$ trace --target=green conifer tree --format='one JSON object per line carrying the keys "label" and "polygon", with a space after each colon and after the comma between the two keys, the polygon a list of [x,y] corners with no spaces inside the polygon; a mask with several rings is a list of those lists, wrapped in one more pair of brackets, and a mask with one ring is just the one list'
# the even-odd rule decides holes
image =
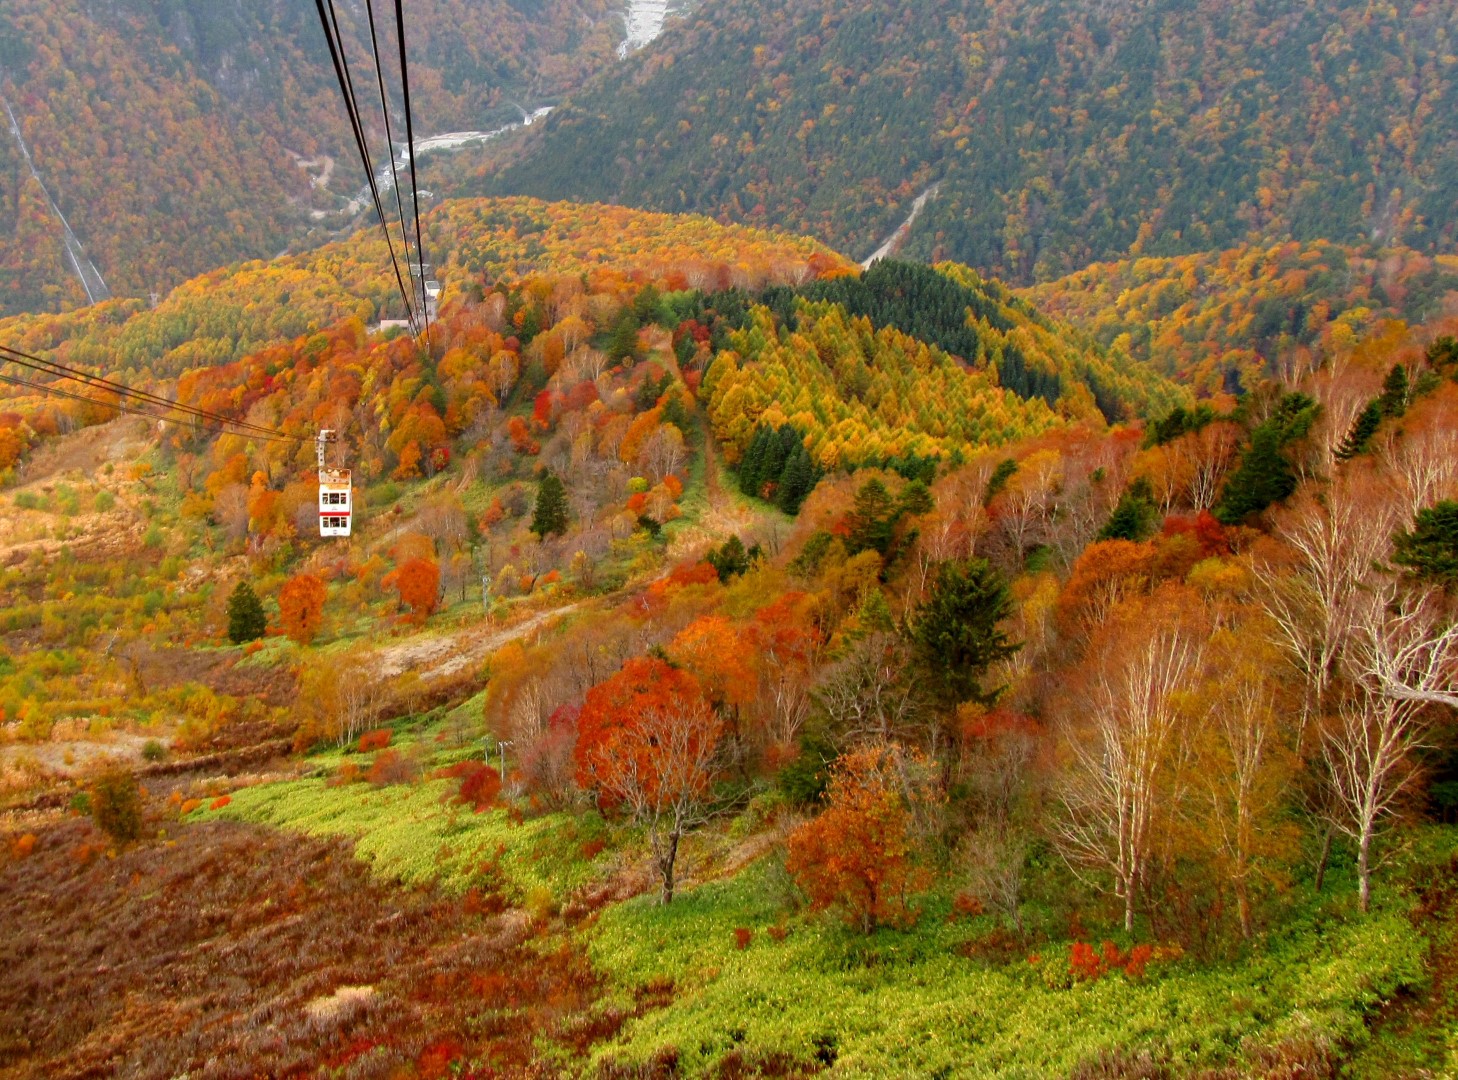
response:
{"label": "green conifer tree", "polygon": [[884,556],[888,553],[894,538],[894,527],[898,516],[894,501],[883,483],[877,477],[864,482],[857,492],[848,522],[847,550],[853,555],[872,549]]}
{"label": "green conifer tree", "polygon": [[1133,482],[1122,494],[1120,500],[1108,521],[1096,538],[1102,541],[1120,539],[1136,542],[1146,539],[1152,533],[1157,516],[1157,509],[1148,480],[1141,477]]}
{"label": "green conifer tree", "polygon": [[1413,530],[1400,532],[1394,538],[1394,562],[1409,569],[1413,576],[1435,582],[1450,591],[1458,582],[1458,501],[1444,500],[1419,512],[1415,517]]}
{"label": "green conifer tree", "polygon": [[952,560],[940,565],[926,601],[916,609],[907,628],[918,661],[927,679],[927,689],[947,707],[969,700],[990,705],[1000,693],[1000,689],[988,690],[981,683],[991,665],[1016,653],[1022,645],[1011,642],[998,625],[1013,613],[1013,603],[1006,581],[983,559]]}
{"label": "green conifer tree", "polygon": [[1335,455],[1342,460],[1348,460],[1366,452],[1381,423],[1383,410],[1380,399],[1373,399],[1358,416],[1337,450]]}
{"label": "green conifer tree", "polygon": [[267,618],[260,600],[247,581],[240,581],[230,595],[226,605],[226,611],[229,639],[235,644],[243,644],[263,637],[267,629]]}
{"label": "green conifer tree", "polygon": [[548,535],[565,535],[568,522],[568,505],[565,487],[560,479],[550,471],[544,474],[540,483],[530,530],[543,541]]}
{"label": "green conifer tree", "polygon": [[1404,365],[1398,364],[1391,369],[1384,380],[1382,394],[1379,400],[1382,414],[1389,417],[1397,417],[1403,415],[1409,403],[1410,389],[1407,371]]}
{"label": "green conifer tree", "polygon": [[784,468],[776,495],[776,503],[784,512],[793,515],[798,513],[806,498],[814,488],[818,480],[815,468],[807,451],[801,446],[790,458]]}

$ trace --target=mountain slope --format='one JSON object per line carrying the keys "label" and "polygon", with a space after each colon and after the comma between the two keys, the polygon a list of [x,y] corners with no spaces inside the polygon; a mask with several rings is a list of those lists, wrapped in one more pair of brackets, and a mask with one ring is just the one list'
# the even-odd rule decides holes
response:
{"label": "mountain slope", "polygon": [[[14,109],[38,172],[117,296],[143,296],[235,259],[268,257],[312,234],[316,243],[359,222],[357,213],[341,212],[364,184],[314,5],[303,0],[228,5],[202,0],[13,0],[0,9],[0,88]],[[519,105],[554,97],[613,59],[622,24],[610,0],[427,0],[410,4],[407,22],[417,137],[520,120]],[[84,301],[61,259],[56,223],[36,211],[36,194],[4,119],[0,118],[0,224],[27,238],[0,251],[0,314],[58,308]],[[384,138],[368,54],[364,5],[338,5],[363,117],[382,159]],[[378,9],[388,86],[398,86],[398,67],[385,47],[393,41],[393,17]]]}
{"label": "mountain slope", "polygon": [[[116,300],[61,314],[30,314],[0,320],[0,343],[94,370],[174,376],[188,370],[236,361],[256,350],[354,318],[364,323],[401,314],[384,242],[377,229],[364,229],[348,239],[303,254],[223,268],[184,282],[152,308],[137,300]],[[681,287],[753,287],[792,276],[850,269],[852,264],[812,240],[761,230],[726,227],[696,216],[641,213],[610,207],[549,204],[527,199],[447,201],[423,219],[428,248],[440,262],[447,303],[475,283],[533,275],[581,275],[595,272],[671,278]]]}
{"label": "mountain slope", "polygon": [[501,190],[702,212],[807,231],[858,257],[870,252],[905,217],[913,198],[940,179],[942,185],[910,233],[903,255],[960,260],[1014,282],[1049,279],[1128,252],[1166,255],[1234,246],[1252,237],[1399,242],[1424,250],[1451,246],[1458,214],[1458,133],[1448,121],[1458,103],[1453,71],[1458,8],[1410,0],[1375,6],[1363,0],[1158,0],[892,3],[888,0],[729,0],[702,9],[682,30],[601,80],[550,118],[534,156],[499,175]]}

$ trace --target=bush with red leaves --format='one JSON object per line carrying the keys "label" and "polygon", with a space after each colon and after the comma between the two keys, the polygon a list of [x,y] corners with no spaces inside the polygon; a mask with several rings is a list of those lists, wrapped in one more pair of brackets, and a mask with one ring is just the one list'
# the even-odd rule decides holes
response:
{"label": "bush with red leaves", "polygon": [[460,785],[456,798],[456,802],[471,806],[478,814],[496,804],[500,792],[501,782],[498,772],[486,763],[473,760],[460,762],[440,771],[437,775],[443,778],[460,779]]}
{"label": "bush with red leaves", "polygon": [[364,733],[360,736],[358,747],[359,753],[368,753],[386,749],[390,744],[394,732],[390,729],[378,729]]}
{"label": "bush with red leaves", "polygon": [[1104,940],[1101,951],[1096,950],[1092,944],[1081,941],[1074,942],[1070,954],[1070,973],[1079,981],[1094,981],[1115,970],[1121,970],[1131,979],[1142,978],[1153,953],[1152,947],[1146,944],[1133,946],[1128,952],[1122,952],[1113,941]]}
{"label": "bush with red leaves", "polygon": [[386,749],[377,754],[367,775],[368,782],[375,786],[408,783],[416,779],[419,773],[419,765],[413,760],[403,756],[395,749]]}
{"label": "bush with red leaves", "polygon": [[752,940],[753,934],[751,930],[743,927],[739,927],[734,930],[734,936],[737,948],[742,952],[747,949]]}

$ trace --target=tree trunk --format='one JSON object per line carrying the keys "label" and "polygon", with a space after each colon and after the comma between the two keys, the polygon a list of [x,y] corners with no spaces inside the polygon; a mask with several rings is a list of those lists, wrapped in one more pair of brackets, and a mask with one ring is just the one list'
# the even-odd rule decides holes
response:
{"label": "tree trunk", "polygon": [[1358,860],[1357,864],[1359,883],[1359,909],[1364,914],[1369,911],[1370,899],[1370,864],[1369,857],[1371,837],[1371,832],[1369,828],[1363,831],[1358,847]]}
{"label": "tree trunk", "polygon": [[681,835],[677,829],[669,833],[666,847],[659,859],[659,867],[662,878],[662,884],[661,903],[665,905],[671,904],[674,896],[675,886],[675,867],[677,850]]}
{"label": "tree trunk", "polygon": [[1239,919],[1242,936],[1245,940],[1249,940],[1253,935],[1251,905],[1246,881],[1243,877],[1235,882]]}
{"label": "tree trunk", "polygon": [[1126,883],[1124,922],[1125,933],[1132,933],[1134,929],[1136,888],[1136,883],[1132,878]]}
{"label": "tree trunk", "polygon": [[1333,840],[1333,831],[1329,826],[1325,831],[1322,849],[1316,869],[1315,884],[1315,889],[1318,893],[1322,891],[1324,879],[1328,864]]}

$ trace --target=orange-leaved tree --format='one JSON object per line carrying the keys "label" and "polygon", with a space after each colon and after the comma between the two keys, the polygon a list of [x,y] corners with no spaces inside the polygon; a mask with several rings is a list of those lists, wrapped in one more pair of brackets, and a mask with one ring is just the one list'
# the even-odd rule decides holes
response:
{"label": "orange-leaved tree", "polygon": [[410,558],[385,579],[398,593],[401,603],[409,607],[415,622],[422,622],[433,613],[439,600],[440,578],[440,568],[435,560],[426,558]]}
{"label": "orange-leaved tree", "polygon": [[723,724],[692,674],[655,658],[642,657],[629,660],[617,674],[588,691],[578,722],[579,731],[575,757],[579,785],[596,792],[601,804],[622,806],[637,823],[647,826],[655,864],[662,881],[662,903],[669,904],[674,896],[676,855],[683,835],[707,822]]}
{"label": "orange-leaved tree", "polygon": [[314,575],[302,573],[291,578],[282,588],[279,594],[280,620],[284,632],[298,644],[307,645],[315,638],[322,622],[322,614],[327,592],[324,582]]}
{"label": "orange-leaved tree", "polygon": [[932,763],[921,753],[892,742],[873,742],[840,758],[833,767],[826,811],[798,828],[789,836],[787,868],[817,911],[837,907],[866,934],[883,925],[907,925],[916,918],[910,898],[930,885],[930,873],[918,863],[918,850],[943,800]]}

